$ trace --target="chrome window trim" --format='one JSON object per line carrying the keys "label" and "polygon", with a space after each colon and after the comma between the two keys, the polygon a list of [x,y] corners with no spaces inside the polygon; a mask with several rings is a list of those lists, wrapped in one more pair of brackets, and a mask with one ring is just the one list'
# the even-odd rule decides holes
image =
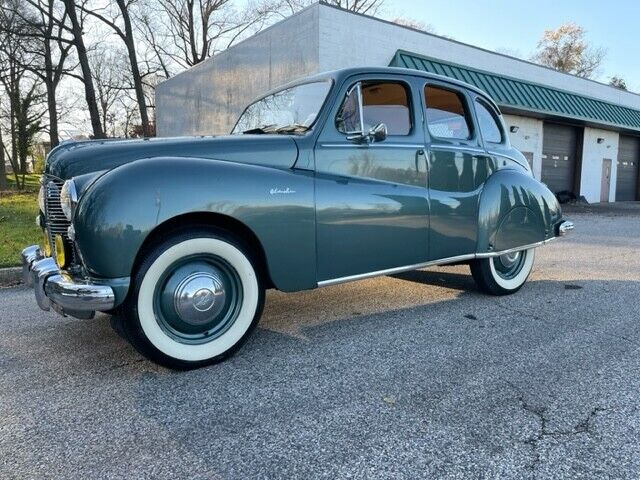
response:
{"label": "chrome window trim", "polygon": [[416,264],[364,273],[316,282],[318,287],[328,286],[380,276],[391,275],[433,266],[442,265],[476,259],[489,258],[542,246],[556,238],[552,237],[543,241],[497,252],[488,252],[467,254]]}
{"label": "chrome window trim", "polygon": [[444,145],[444,144],[431,144],[428,148],[435,150],[451,150],[464,151],[473,153],[477,153],[486,154],[485,150],[480,148],[469,146]]}

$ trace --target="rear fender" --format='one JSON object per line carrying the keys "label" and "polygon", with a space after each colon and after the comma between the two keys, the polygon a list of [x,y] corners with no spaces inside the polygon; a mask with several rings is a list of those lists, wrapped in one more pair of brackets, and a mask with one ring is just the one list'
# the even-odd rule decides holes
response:
{"label": "rear fender", "polygon": [[513,169],[504,169],[496,172],[486,181],[480,199],[478,221],[478,238],[477,253],[497,252],[525,246],[549,240],[555,236],[555,226],[561,221],[561,208],[553,193],[543,184],[530,176]]}

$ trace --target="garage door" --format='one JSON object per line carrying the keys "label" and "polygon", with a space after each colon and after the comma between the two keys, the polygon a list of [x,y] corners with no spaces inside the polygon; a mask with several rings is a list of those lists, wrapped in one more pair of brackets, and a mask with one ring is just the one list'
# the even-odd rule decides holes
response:
{"label": "garage door", "polygon": [[636,137],[620,136],[617,166],[616,195],[615,201],[632,201],[637,200],[639,167],[640,161],[640,138]]}
{"label": "garage door", "polygon": [[578,128],[562,125],[544,123],[543,136],[543,147],[541,179],[553,193],[564,191],[574,192],[574,183],[579,132]]}

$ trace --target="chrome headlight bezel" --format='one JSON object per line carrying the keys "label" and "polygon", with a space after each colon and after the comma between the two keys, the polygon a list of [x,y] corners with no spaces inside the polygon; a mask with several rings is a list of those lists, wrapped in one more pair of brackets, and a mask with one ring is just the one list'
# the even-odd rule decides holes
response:
{"label": "chrome headlight bezel", "polygon": [[60,202],[63,213],[69,222],[72,220],[78,201],[77,189],[76,188],[75,183],[72,179],[65,181],[62,187],[60,194]]}

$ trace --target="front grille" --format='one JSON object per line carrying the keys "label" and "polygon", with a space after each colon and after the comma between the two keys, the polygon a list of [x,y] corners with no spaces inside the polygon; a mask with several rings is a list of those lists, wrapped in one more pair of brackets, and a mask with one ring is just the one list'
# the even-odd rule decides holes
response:
{"label": "front grille", "polygon": [[71,247],[67,250],[71,255],[70,259],[71,263],[76,263],[75,250],[71,245],[68,236],[68,230],[70,223],[63,213],[60,201],[60,194],[64,181],[55,177],[45,176],[43,181],[45,192],[45,223],[49,236],[49,240],[53,254],[55,255],[55,247],[54,236],[61,235],[67,245]]}

